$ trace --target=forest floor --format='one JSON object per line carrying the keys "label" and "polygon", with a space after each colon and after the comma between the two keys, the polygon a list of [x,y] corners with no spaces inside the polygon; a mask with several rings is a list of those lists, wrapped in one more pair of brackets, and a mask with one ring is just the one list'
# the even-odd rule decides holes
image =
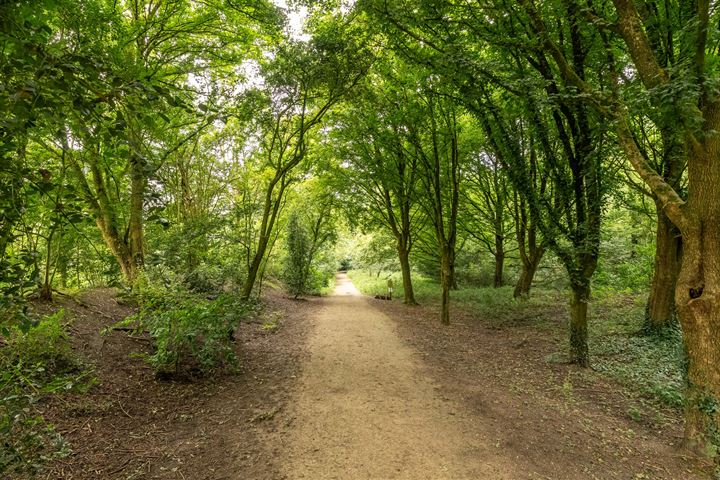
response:
{"label": "forest floor", "polygon": [[[88,292],[77,301],[59,300],[76,317],[71,327],[75,348],[94,366],[99,383],[89,393],[55,396],[39,407],[71,444],[72,455],[53,463],[45,478],[54,479],[404,479],[705,479],[710,465],[685,456],[677,446],[682,432],[677,413],[660,412],[663,421],[629,417],[630,400],[623,389],[600,375],[549,359],[564,341],[560,320],[550,329],[530,319],[521,323],[496,322],[456,308],[451,326],[440,326],[434,306],[411,307],[361,296],[347,279],[341,276],[335,295],[296,302],[273,290],[266,292],[264,316],[243,323],[235,334],[242,371],[213,380],[173,382],[155,380],[151,369],[140,359],[128,357],[133,352],[148,352],[148,339],[115,332],[100,337],[99,330],[131,312],[106,290]],[[282,319],[276,329],[262,328],[269,317]]]}

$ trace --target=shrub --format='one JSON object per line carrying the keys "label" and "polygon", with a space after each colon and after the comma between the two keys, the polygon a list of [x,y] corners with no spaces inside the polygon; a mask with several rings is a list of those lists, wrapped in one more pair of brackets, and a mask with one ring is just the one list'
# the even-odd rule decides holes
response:
{"label": "shrub", "polygon": [[293,213],[288,221],[286,244],[287,253],[284,264],[283,275],[283,279],[287,286],[290,294],[294,295],[296,298],[307,293],[308,289],[308,282],[310,274],[310,242],[306,231],[299,219],[297,214]]}
{"label": "shrub", "polygon": [[14,329],[7,340],[8,348],[5,354],[9,363],[16,364],[20,362],[29,365],[42,365],[45,370],[45,375],[50,376],[76,370],[79,365],[70,345],[68,336],[62,323],[66,316],[65,310],[61,309],[53,314],[43,319],[35,326],[24,332],[19,329]]}
{"label": "shrub", "polygon": [[45,370],[40,365],[30,368],[21,363],[4,367],[0,375],[0,435],[1,439],[0,454],[0,473],[7,472],[19,474],[24,473],[33,475],[41,472],[44,463],[55,458],[62,458],[70,452],[62,437],[40,416],[32,413],[31,406],[36,403],[43,393],[49,393],[47,388],[44,388],[34,379],[45,376]]}
{"label": "shrub", "polygon": [[155,352],[147,358],[159,376],[169,376],[197,371],[204,375],[232,367],[237,363],[233,347],[232,332],[240,319],[252,309],[252,304],[240,302],[234,295],[222,294],[212,300],[183,289],[172,290],[144,285],[138,293],[141,306],[140,312],[121,322],[126,325],[135,324],[142,329],[146,329],[155,340]]}

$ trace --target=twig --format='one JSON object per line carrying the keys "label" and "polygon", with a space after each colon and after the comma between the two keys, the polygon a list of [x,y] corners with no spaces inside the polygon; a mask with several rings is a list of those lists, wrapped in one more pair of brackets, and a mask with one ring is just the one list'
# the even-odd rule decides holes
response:
{"label": "twig", "polygon": [[124,408],[120,399],[118,397],[117,403],[120,408],[126,416],[132,419],[134,419]]}
{"label": "twig", "polygon": [[125,467],[133,458],[134,457],[128,457],[121,465],[120,467],[108,473],[111,475],[121,472]]}

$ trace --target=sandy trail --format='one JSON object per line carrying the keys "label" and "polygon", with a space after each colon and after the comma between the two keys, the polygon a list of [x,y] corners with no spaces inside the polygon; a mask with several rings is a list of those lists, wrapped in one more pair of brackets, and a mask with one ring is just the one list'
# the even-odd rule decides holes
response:
{"label": "sandy trail", "polygon": [[416,353],[399,339],[390,319],[372,305],[373,300],[362,297],[345,275],[339,275],[335,295],[325,300],[324,307],[313,320],[313,329],[309,341],[310,357],[304,365],[295,396],[289,403],[293,427],[284,447],[286,453],[283,473],[289,479],[457,479],[481,478],[504,479],[517,478],[511,459],[503,457],[500,450],[492,444],[472,416],[464,414],[461,407],[444,397],[426,373]]}

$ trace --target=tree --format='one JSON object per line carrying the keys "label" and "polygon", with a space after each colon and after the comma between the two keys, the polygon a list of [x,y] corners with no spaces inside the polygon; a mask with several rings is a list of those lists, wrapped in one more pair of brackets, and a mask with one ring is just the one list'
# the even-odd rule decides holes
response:
{"label": "tree", "polygon": [[[513,295],[516,299],[529,295],[535,274],[546,251],[546,244],[543,239],[540,229],[542,224],[541,212],[535,208],[529,208],[528,201],[524,195],[520,195],[517,190],[513,190],[513,217],[519,255],[522,267],[520,275],[515,286]],[[521,148],[528,157],[526,180],[530,182],[529,188],[537,192],[540,198],[545,198],[548,186],[548,179],[542,168],[542,162],[538,160],[538,154],[536,150],[535,141],[532,135],[522,135],[524,130],[520,129]]]}
{"label": "tree", "polygon": [[468,211],[467,216],[461,216],[460,223],[468,234],[485,246],[495,259],[493,285],[496,289],[504,284],[504,268],[507,239],[511,236],[507,233],[511,191],[509,190],[506,176],[500,163],[495,157],[485,154],[480,154],[473,162],[469,162],[468,171],[464,177],[467,184],[461,196]]}
{"label": "tree", "polygon": [[424,122],[410,126],[410,141],[422,167],[421,182],[428,195],[420,201],[433,226],[440,260],[441,308],[440,321],[444,324],[450,324],[450,293],[455,277],[454,265],[456,252],[457,232],[457,224],[460,190],[460,149],[459,144],[460,128],[456,108],[452,103],[445,101],[435,92],[429,89],[418,95],[417,101],[425,116]]}
{"label": "tree", "polygon": [[[550,34],[549,25],[561,17],[539,9],[531,0],[520,1],[519,11],[549,57],[556,74],[577,92],[576,98],[611,121],[620,147],[635,171],[657,199],[664,213],[679,230],[682,237],[682,261],[675,292],[675,303],[683,333],[684,344],[688,355],[688,378],[685,439],[690,447],[702,447],[717,442],[716,436],[720,426],[720,371],[716,367],[720,362],[720,349],[715,348],[720,338],[720,248],[720,191],[716,187],[720,181],[719,141],[716,133],[720,124],[720,99],[715,92],[720,73],[709,55],[715,55],[714,35],[717,31],[717,12],[711,9],[710,3],[652,5],[673,27],[667,41],[658,42],[657,31],[652,25],[654,15],[642,17],[635,3],[627,0],[612,0],[613,19],[606,19],[598,9],[582,10],[576,2],[567,3],[579,16],[581,11],[593,21],[586,25],[606,46],[605,78],[608,88],[600,89],[589,80]],[[644,115],[652,121],[660,132],[674,132],[681,147],[677,154],[687,166],[687,201],[672,180],[655,170],[642,153],[631,128],[633,112]],[[628,68],[637,74],[627,77]],[[665,67],[662,58],[667,58],[670,65]]]}
{"label": "tree", "polygon": [[336,199],[332,192],[327,190],[328,185],[324,184],[321,177],[304,182],[297,190],[293,208],[287,221],[285,239],[286,254],[282,274],[290,292],[296,298],[319,289],[326,280],[327,269],[320,268],[322,263],[327,263],[328,251],[334,244],[337,239],[335,208]]}
{"label": "tree", "polygon": [[[396,48],[417,64],[430,65],[435,73],[456,86],[455,98],[480,120],[490,150],[506,167],[514,187],[525,198],[530,209],[535,209],[535,219],[541,219],[543,237],[562,262],[569,276],[571,290],[570,359],[583,366],[589,365],[587,341],[587,305],[590,294],[590,280],[597,265],[603,195],[602,157],[607,150],[605,128],[597,119],[592,108],[574,99],[574,85],[552,70],[544,50],[538,49],[522,50],[523,43],[507,42],[508,35],[515,37],[525,26],[504,13],[504,8],[485,12],[472,9],[459,10],[448,4],[418,5],[410,9],[402,2],[368,2],[367,8],[382,20],[389,30],[403,34],[396,42]],[[578,29],[577,22],[559,26],[557,34],[565,40],[560,49],[572,59],[571,64],[583,78],[591,76],[591,61],[602,46],[597,36],[589,36]],[[518,115],[524,118],[536,140],[553,187],[540,194],[534,189],[535,183],[527,160],[530,156],[520,141]],[[579,13],[570,6],[562,14],[577,21]],[[492,22],[477,23],[478,14],[492,18]],[[459,25],[463,26],[456,36],[445,35]],[[491,49],[488,45],[489,41],[497,42]]]}
{"label": "tree", "polygon": [[[688,382],[685,438],[690,445],[703,447],[708,443],[718,442],[715,436],[720,427],[720,372],[716,367],[720,361],[720,349],[715,348],[720,338],[720,251],[720,191],[716,187],[720,182],[719,142],[716,133],[720,127],[720,101],[714,89],[720,73],[707,56],[715,48],[710,39],[717,28],[716,18],[711,21],[710,2],[698,2],[693,9],[681,7],[677,12],[683,37],[677,52],[676,73],[658,63],[659,52],[653,46],[637,9],[630,1],[614,0],[617,28],[642,84],[651,100],[644,110],[663,129],[679,130],[683,143],[682,154],[688,166],[688,200],[683,200],[675,185],[652,168],[642,155],[630,132],[627,106],[616,96],[600,104],[615,122],[620,145],[637,172],[659,200],[664,212],[681,232],[683,245],[683,255],[675,293],[676,306],[683,330],[685,347],[688,354]],[[555,62],[560,63],[563,59],[558,56]],[[620,72],[616,71],[616,79],[620,79]],[[592,98],[598,99],[597,91]]]}
{"label": "tree", "polygon": [[290,293],[296,298],[307,293],[307,288],[308,274],[310,266],[310,243],[307,232],[299,220],[299,216],[295,211],[290,216],[287,227],[286,245],[287,253],[284,269],[284,278]]}
{"label": "tree", "polygon": [[404,303],[410,305],[416,304],[413,288],[410,257],[418,226],[422,224],[421,211],[417,197],[419,162],[409,143],[408,133],[417,115],[408,104],[410,92],[403,79],[394,78],[390,71],[398,72],[403,66],[391,59],[389,64],[375,63],[373,73],[367,77],[360,94],[356,95],[338,117],[335,136],[342,146],[341,159],[348,164],[338,170],[344,179],[345,193],[351,198],[349,207],[353,212],[359,207],[367,214],[362,217],[366,227],[370,224],[376,224],[390,233],[394,238],[403,281]]}
{"label": "tree", "polygon": [[363,57],[362,45],[358,44],[334,22],[329,22],[323,29],[319,30],[311,43],[289,42],[282,46],[271,61],[265,65],[264,70],[266,83],[262,108],[257,114],[255,127],[258,134],[259,148],[257,152],[263,169],[267,171],[260,224],[252,259],[242,290],[242,298],[250,298],[274,230],[287,189],[295,180],[296,169],[305,159],[311,143],[311,133],[318,128],[328,111],[353,89],[366,71],[368,59]]}

